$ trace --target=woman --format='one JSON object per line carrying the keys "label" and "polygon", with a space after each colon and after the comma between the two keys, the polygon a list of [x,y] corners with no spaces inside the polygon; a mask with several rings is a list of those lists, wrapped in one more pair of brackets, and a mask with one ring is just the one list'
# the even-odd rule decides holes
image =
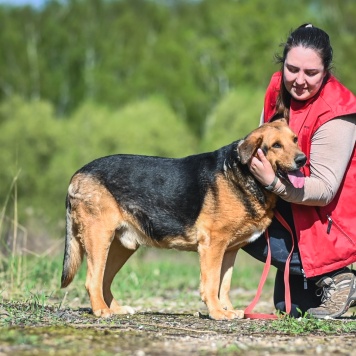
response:
{"label": "woman", "polygon": [[[307,313],[318,318],[331,317],[338,317],[345,313],[350,306],[356,305],[356,280],[355,273],[347,267],[356,261],[356,205],[354,201],[356,197],[356,155],[355,151],[356,131],[356,97],[331,74],[332,50],[328,36],[324,31],[309,24],[305,24],[293,31],[288,38],[281,56],[276,56],[282,70],[273,75],[265,96],[263,121],[266,122],[282,116],[288,119],[289,125],[297,133],[300,146],[309,159],[303,170],[304,178],[299,177],[300,182],[294,186],[284,178],[277,177],[260,149],[249,165],[250,170],[265,187],[280,196],[277,209],[288,223],[294,233],[295,247],[290,266],[290,282],[292,305],[291,315],[300,316]],[[290,233],[274,218],[269,230],[273,266],[277,267],[274,295],[274,302],[277,310],[285,311],[283,269],[292,244]],[[266,240],[262,238],[246,246],[244,250],[261,261],[265,261],[267,251]]]}

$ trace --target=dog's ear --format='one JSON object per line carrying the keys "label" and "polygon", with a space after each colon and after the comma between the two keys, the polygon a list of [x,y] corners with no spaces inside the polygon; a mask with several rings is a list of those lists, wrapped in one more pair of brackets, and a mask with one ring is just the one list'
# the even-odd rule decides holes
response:
{"label": "dog's ear", "polygon": [[243,164],[247,164],[247,163],[256,153],[258,148],[260,148],[263,141],[263,139],[262,135],[250,134],[252,135],[247,136],[245,140],[241,141],[238,146],[237,149],[238,154],[240,158],[241,163]]}

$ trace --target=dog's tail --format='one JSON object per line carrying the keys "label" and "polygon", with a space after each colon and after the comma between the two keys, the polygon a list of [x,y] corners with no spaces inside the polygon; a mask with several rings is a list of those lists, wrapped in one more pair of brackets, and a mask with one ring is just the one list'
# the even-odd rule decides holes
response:
{"label": "dog's tail", "polygon": [[63,265],[62,275],[61,280],[61,288],[67,287],[72,281],[83,260],[84,254],[84,249],[75,231],[75,227],[73,226],[73,222],[71,212],[71,206],[70,199],[68,194],[66,198],[66,230],[65,247]]}

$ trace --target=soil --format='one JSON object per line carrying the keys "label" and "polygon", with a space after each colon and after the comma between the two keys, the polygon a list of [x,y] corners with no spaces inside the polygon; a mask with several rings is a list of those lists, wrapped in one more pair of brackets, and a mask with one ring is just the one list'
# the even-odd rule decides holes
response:
{"label": "soil", "polygon": [[[295,319],[284,326],[282,321],[260,320],[251,320],[247,319],[228,321],[216,321],[209,319],[205,311],[184,311],[182,307],[173,312],[170,306],[161,308],[157,305],[159,311],[148,310],[132,315],[117,316],[107,319],[97,319],[91,313],[90,309],[63,309],[47,306],[33,313],[33,306],[18,304],[3,304],[0,308],[0,320],[8,322],[6,328],[0,328],[0,355],[46,355],[50,354],[61,355],[134,355],[138,356],[153,355],[233,355],[245,354],[252,355],[356,355],[355,330],[355,319],[352,315],[339,320],[328,321],[334,324],[331,333],[320,324],[308,324],[309,331],[305,326],[298,329],[305,319]],[[338,327],[349,325],[353,325],[352,332],[338,332]]]}

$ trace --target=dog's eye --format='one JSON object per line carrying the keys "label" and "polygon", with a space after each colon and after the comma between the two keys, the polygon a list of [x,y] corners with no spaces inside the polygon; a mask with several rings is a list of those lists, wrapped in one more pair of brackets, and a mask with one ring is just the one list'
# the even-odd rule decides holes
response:
{"label": "dog's eye", "polygon": [[271,146],[274,148],[280,148],[283,146],[278,142],[275,143]]}
{"label": "dog's eye", "polygon": [[293,140],[294,143],[298,143],[298,138],[296,137],[294,137]]}

